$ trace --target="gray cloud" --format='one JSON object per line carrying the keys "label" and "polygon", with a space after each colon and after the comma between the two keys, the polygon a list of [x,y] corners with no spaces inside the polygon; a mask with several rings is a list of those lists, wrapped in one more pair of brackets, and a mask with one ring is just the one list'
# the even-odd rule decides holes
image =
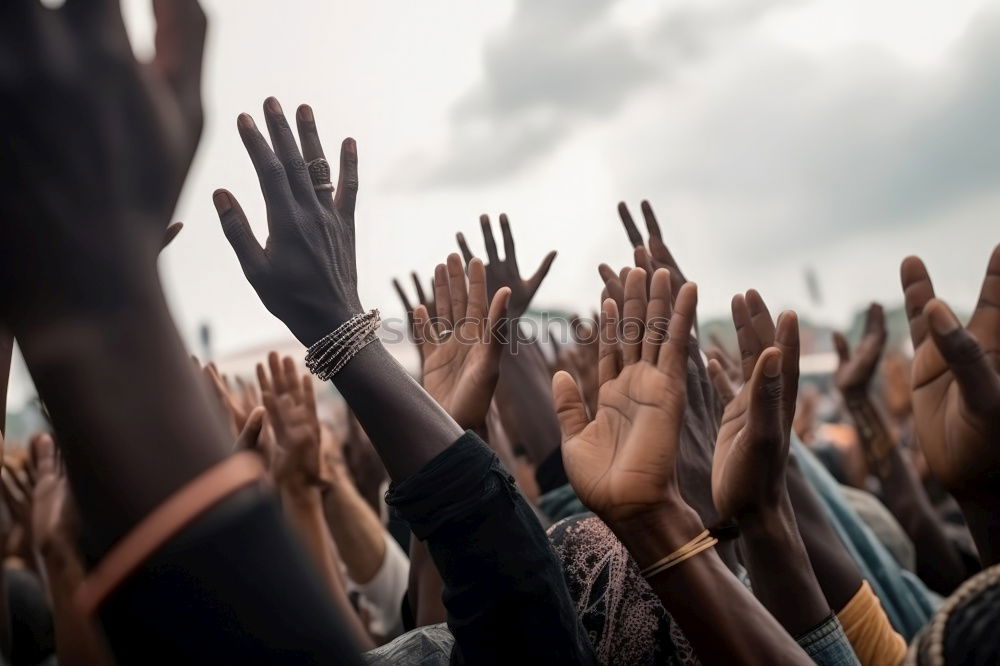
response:
{"label": "gray cloud", "polygon": [[929,70],[908,68],[881,50],[860,47],[830,59],[813,59],[794,52],[772,50],[734,67],[685,121],[645,125],[624,144],[632,151],[649,144],[669,149],[646,152],[640,169],[622,175],[664,198],[675,197],[701,201],[709,225],[748,237],[765,224],[777,242],[795,246],[870,227],[929,220],[1000,185],[1000,135],[995,126],[1000,113],[1000,73],[993,64],[1000,58],[1000,13],[982,13],[950,51],[944,64]]}
{"label": "gray cloud", "polygon": [[636,36],[608,17],[615,0],[555,0],[544,2],[519,0],[510,24],[487,44],[484,51],[484,74],[482,82],[457,101],[453,109],[453,129],[446,152],[425,179],[433,185],[465,184],[506,176],[555,148],[586,120],[613,117],[635,92],[669,77],[677,65],[705,57],[724,36],[778,6],[795,0],[750,0],[713,8],[690,7],[668,13]]}

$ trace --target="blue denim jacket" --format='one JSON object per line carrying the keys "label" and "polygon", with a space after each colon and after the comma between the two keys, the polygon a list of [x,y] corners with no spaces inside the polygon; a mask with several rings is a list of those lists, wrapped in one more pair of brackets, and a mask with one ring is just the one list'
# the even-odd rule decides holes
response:
{"label": "blue denim jacket", "polygon": [[931,591],[912,573],[902,568],[844,498],[836,480],[811,452],[802,444],[793,431],[791,439],[791,451],[804,475],[820,498],[833,527],[855,562],[863,578],[868,580],[893,626],[908,642],[927,623],[941,601],[940,597]]}
{"label": "blue denim jacket", "polygon": [[818,666],[861,666],[858,659],[836,615],[832,612],[829,617],[819,626],[803,635],[796,638],[796,641]]}

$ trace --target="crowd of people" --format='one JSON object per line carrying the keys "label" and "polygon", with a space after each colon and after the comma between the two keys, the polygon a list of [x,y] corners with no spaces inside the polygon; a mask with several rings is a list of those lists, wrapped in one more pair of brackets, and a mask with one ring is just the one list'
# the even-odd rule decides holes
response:
{"label": "crowd of people", "polygon": [[[119,664],[800,664],[884,666],[1000,663],[995,624],[1000,607],[1000,247],[990,259],[978,302],[966,326],[938,297],[919,257],[902,259],[901,283],[913,346],[912,358],[880,366],[886,342],[885,315],[874,303],[858,342],[835,335],[837,419],[851,428],[859,457],[849,465],[822,443],[811,402],[799,394],[800,321],[792,310],[774,316],[754,288],[731,300],[737,350],[698,333],[698,286],[679,270],[648,202],[642,202],[643,234],[624,203],[618,212],[636,261],[618,271],[602,263],[593,293],[598,315],[569,321],[570,339],[554,345],[518,328],[556,255],[552,251],[528,279],[518,265],[511,223],[501,214],[502,258],[489,217],[481,217],[484,254],[459,233],[458,249],[434,269],[431,288],[414,276],[415,292],[396,283],[421,364],[413,377],[379,340],[380,313],[360,301],[355,250],[358,147],[350,137],[327,159],[311,107],[295,110],[296,132],[273,96],[262,104],[266,136],[248,113],[236,125],[258,176],[267,211],[268,240],[261,244],[236,198],[223,188],[212,195],[223,231],[259,300],[307,349],[304,359],[269,353],[251,377],[228,376],[211,361],[191,360],[164,301],[155,259],[179,229],[168,225],[202,132],[201,69],[207,19],[196,0],[153,0],[157,50],[148,64],[134,58],[116,0],[68,0],[56,10],[33,0],[6,0],[0,4],[0,316],[5,386],[15,339],[32,374],[49,427],[3,457],[1,663]],[[882,388],[902,385],[890,401]]]}

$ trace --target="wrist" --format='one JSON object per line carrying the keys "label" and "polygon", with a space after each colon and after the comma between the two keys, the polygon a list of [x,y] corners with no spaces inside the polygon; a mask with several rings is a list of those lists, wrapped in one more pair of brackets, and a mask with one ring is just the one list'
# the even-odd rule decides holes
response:
{"label": "wrist", "polygon": [[664,506],[658,509],[644,512],[621,520],[607,521],[609,527],[628,550],[641,569],[674,552],[704,531],[705,527],[697,513],[685,503]]}
{"label": "wrist", "polygon": [[761,506],[758,510],[745,514],[738,519],[739,528],[741,537],[745,540],[768,542],[787,542],[797,530],[793,509],[787,491],[783,491],[775,504]]}

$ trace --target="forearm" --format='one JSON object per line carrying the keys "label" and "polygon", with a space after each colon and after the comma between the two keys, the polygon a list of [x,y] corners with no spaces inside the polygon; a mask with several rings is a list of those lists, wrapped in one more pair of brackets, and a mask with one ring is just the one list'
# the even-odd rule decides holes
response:
{"label": "forearm", "polygon": [[561,434],[551,390],[551,380],[544,365],[537,343],[518,340],[514,351],[509,345],[505,346],[500,365],[500,375],[496,391],[496,400],[504,405],[502,412],[516,418],[520,443],[526,451],[528,459],[537,465],[544,461],[561,444]]}
{"label": "forearm", "polygon": [[324,582],[339,613],[346,623],[347,628],[363,651],[375,647],[374,643],[350,603],[344,582],[339,569],[339,561],[325,523],[319,490],[315,488],[304,488],[291,491],[283,491],[283,506],[290,523],[303,541]]}
{"label": "forearm", "polygon": [[967,522],[984,568],[1000,563],[1000,497],[995,494],[979,494],[962,497],[956,496]]}
{"label": "forearm", "polygon": [[846,394],[845,400],[854,420],[872,472],[881,480],[884,502],[899,522],[914,544],[917,558],[917,574],[932,589],[942,594],[949,594],[966,578],[961,556],[948,539],[923,487],[910,467],[892,437],[879,410],[867,396]]}
{"label": "forearm", "polygon": [[792,507],[786,493],[782,502],[774,509],[740,520],[740,532],[744,555],[755,595],[791,636],[799,636],[819,625],[831,612],[814,572],[797,527]]}
{"label": "forearm", "polygon": [[808,554],[812,568],[830,608],[836,612],[845,606],[857,592],[862,583],[861,573],[830,523],[817,496],[798,468],[793,464],[789,464],[786,474],[786,484],[803,544]]}
{"label": "forearm", "polygon": [[385,530],[376,514],[360,494],[344,468],[337,465],[335,480],[324,498],[323,507],[327,526],[336,544],[348,575],[353,582],[359,584],[368,583],[378,572],[386,555]]}
{"label": "forearm", "polygon": [[231,445],[230,438],[191,368],[190,361],[173,324],[158,286],[153,284],[112,311],[78,314],[18,330],[24,356],[38,389],[49,410],[63,450],[73,490],[86,530],[84,544],[88,558],[95,558],[159,504],[200,473],[225,458]]}
{"label": "forearm", "polygon": [[442,599],[444,588],[444,583],[428,550],[426,543],[411,535],[409,554],[411,566],[409,574],[409,582],[408,597],[416,626],[424,626],[446,621],[447,615]]}
{"label": "forearm", "polygon": [[334,383],[368,435],[391,477],[398,484],[455,442],[462,433],[462,429],[393,358],[377,340],[363,349],[335,376]]}
{"label": "forearm", "polygon": [[[649,582],[666,609],[681,628],[702,663],[780,664],[811,664],[810,659],[775,619],[731,573],[712,548],[650,578]],[[639,567],[644,568],[676,551],[704,529],[700,518],[689,507],[682,507],[658,520],[628,527],[613,526],[616,533],[629,550]]]}

